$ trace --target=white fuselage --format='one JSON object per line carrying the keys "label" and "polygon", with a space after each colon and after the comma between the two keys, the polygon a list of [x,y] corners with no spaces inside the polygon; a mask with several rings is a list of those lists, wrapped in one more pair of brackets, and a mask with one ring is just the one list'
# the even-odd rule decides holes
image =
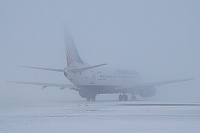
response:
{"label": "white fuselage", "polygon": [[66,72],[65,76],[74,84],[78,86],[116,86],[131,86],[138,84],[142,82],[141,78],[137,72],[135,71],[124,70],[107,68],[95,68],[97,69],[88,70],[81,72],[73,73],[75,72]]}

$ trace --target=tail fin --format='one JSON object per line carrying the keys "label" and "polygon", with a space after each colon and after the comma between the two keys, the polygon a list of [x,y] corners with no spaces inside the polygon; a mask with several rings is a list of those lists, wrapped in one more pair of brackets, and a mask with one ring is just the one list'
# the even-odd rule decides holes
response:
{"label": "tail fin", "polygon": [[72,66],[70,65],[76,64],[78,63],[79,65],[84,64],[83,60],[81,59],[79,54],[77,50],[73,40],[70,34],[69,33],[66,37],[66,43],[65,41],[66,49],[66,54],[67,62],[67,66]]}

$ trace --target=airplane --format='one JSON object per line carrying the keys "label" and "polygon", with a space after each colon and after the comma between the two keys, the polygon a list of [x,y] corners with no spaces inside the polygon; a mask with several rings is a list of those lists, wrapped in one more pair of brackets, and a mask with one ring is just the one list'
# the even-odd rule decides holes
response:
{"label": "airplane", "polygon": [[59,87],[61,91],[63,89],[68,88],[72,90],[78,91],[80,96],[88,101],[95,101],[97,95],[102,94],[110,94],[119,93],[118,101],[128,101],[128,95],[126,94],[131,94],[131,100],[136,100],[136,95],[140,95],[142,97],[150,97],[156,95],[157,87],[161,85],[166,84],[185,81],[192,80],[191,78],[164,81],[152,82],[146,83],[142,81],[141,76],[137,71],[122,69],[111,68],[103,67],[107,64],[100,64],[91,66],[82,59],[79,54],[77,50],[74,42],[71,36],[72,35],[68,35],[65,40],[66,52],[67,67],[64,67],[64,69],[45,68],[41,67],[25,66],[20,66],[20,67],[43,70],[59,72],[64,74],[64,76],[73,84],[64,84],[50,83],[30,82],[8,81],[9,82],[24,84],[29,84],[42,86],[42,88],[51,87]]}

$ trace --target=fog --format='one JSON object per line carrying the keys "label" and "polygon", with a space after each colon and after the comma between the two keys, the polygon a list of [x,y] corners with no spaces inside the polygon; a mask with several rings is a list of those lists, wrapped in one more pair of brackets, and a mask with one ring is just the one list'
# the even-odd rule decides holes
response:
{"label": "fog", "polygon": [[[63,101],[86,100],[79,97],[77,92],[67,89],[61,91],[57,88],[48,87],[48,88],[41,90],[39,86],[12,84],[5,82],[10,80],[25,81],[33,81],[55,83],[70,83],[61,73],[20,68],[18,66],[23,65],[56,68],[64,68],[66,64],[63,29],[66,27],[70,31],[80,55],[82,59],[92,65],[103,63],[107,63],[109,67],[116,67],[132,69],[138,71],[142,75],[145,82],[186,78],[191,78],[195,79],[191,81],[164,85],[159,87],[156,96],[149,98],[144,98],[138,97],[139,100],[178,101],[200,102],[200,36],[200,1],[196,0],[189,1],[187,0],[169,0],[163,1],[155,0],[151,1],[141,0],[128,0],[124,1],[120,0],[103,0],[99,1],[87,0],[82,1],[74,0],[39,1],[41,0],[27,1],[24,0],[14,1],[0,0],[0,59],[1,63],[0,68],[0,105],[27,103],[38,103],[48,101],[54,102],[57,101]],[[108,99],[106,100],[117,100],[119,95],[99,95],[96,100]]]}

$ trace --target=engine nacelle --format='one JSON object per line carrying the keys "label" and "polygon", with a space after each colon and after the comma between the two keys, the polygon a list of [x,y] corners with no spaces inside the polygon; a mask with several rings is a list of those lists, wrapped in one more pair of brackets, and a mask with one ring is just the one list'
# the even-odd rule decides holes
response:
{"label": "engine nacelle", "polygon": [[96,96],[98,94],[85,90],[79,90],[79,95],[83,98],[88,98],[88,97],[92,98]]}
{"label": "engine nacelle", "polygon": [[87,91],[81,90],[79,90],[79,95],[83,98],[87,98],[88,94],[89,95]]}
{"label": "engine nacelle", "polygon": [[154,87],[147,87],[149,88],[145,88],[139,91],[139,95],[143,97],[150,97],[156,95],[156,88]]}

